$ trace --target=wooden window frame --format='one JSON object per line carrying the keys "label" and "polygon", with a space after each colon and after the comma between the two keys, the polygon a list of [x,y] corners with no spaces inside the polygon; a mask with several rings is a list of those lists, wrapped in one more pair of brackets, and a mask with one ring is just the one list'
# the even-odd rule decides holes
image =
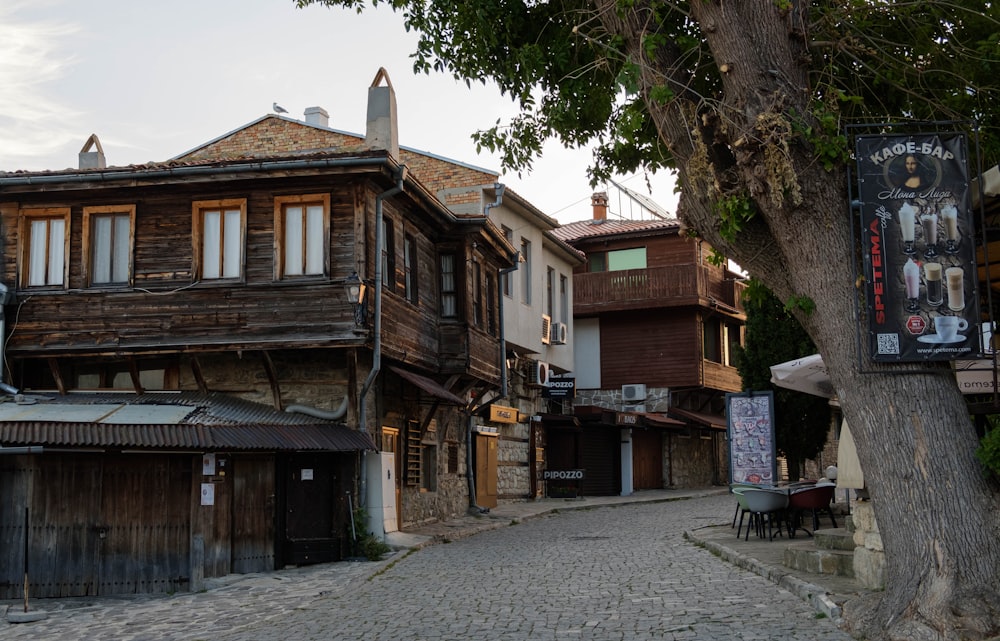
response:
{"label": "wooden window frame", "polygon": [[411,303],[415,305],[419,305],[419,291],[418,254],[418,246],[416,236],[407,232],[404,236],[404,290],[405,298]]}
{"label": "wooden window frame", "polygon": [[[224,283],[245,282],[246,270],[247,198],[242,198],[196,201],[192,202],[192,225],[193,259],[192,274],[195,282]],[[238,209],[240,213],[240,239],[239,276],[235,277],[227,277],[223,276],[206,278],[203,273],[204,264],[203,245],[204,213],[210,210],[218,210],[222,212],[233,209]],[[224,260],[225,256],[224,249],[225,233],[224,228],[220,236],[219,260]]]}
{"label": "wooden window frame", "polygon": [[[134,256],[136,213],[136,205],[132,204],[124,205],[96,206],[83,208],[82,247],[84,279],[87,287],[131,287],[134,283]],[[127,263],[126,267],[127,277],[125,281],[95,282],[93,270],[95,265],[95,236],[93,228],[95,219],[106,216],[115,217],[120,215],[129,216],[129,231]]]}
{"label": "wooden window frame", "polygon": [[[513,298],[512,285],[512,276],[511,271],[505,271],[502,275],[501,280],[501,284],[503,295],[509,298]],[[514,241],[512,229],[502,225],[502,231],[506,240],[513,246]]]}
{"label": "wooden window frame", "polygon": [[[282,196],[276,196],[273,201],[274,215],[274,280],[328,278],[330,270],[331,198],[329,193],[319,193]],[[302,274],[286,275],[286,211],[289,206],[300,206],[304,208],[316,205],[321,205],[323,212],[322,234],[323,238],[322,249],[322,271],[318,273],[306,273],[304,264]],[[306,260],[308,244],[305,235],[308,227],[303,223],[302,230],[303,235],[301,251],[304,263]]]}
{"label": "wooden window frame", "polygon": [[382,283],[384,290],[391,292],[395,292],[396,288],[396,259],[395,236],[395,227],[394,222],[389,216],[383,216],[382,222],[383,228],[381,232],[383,236],[382,255],[378,258],[381,260],[382,276]]}
{"label": "wooden window frame", "polygon": [[522,261],[517,269],[522,270],[522,280],[521,278],[522,289],[521,302],[526,305],[531,305],[532,301],[532,290],[531,292],[532,278],[531,241],[525,238],[521,238],[521,257]]}
{"label": "wooden window frame", "polygon": [[[440,314],[442,318],[457,319],[459,315],[458,278],[458,259],[456,254],[448,252],[439,255],[439,272],[438,277],[440,292]],[[445,259],[451,259],[451,277],[452,282],[450,288],[446,288],[445,277]],[[445,300],[450,300],[452,303],[453,313],[446,313]]]}
{"label": "wooden window frame", "polygon": [[472,272],[471,276],[472,282],[472,299],[473,323],[476,327],[483,328],[485,324],[482,278],[482,266],[479,260],[474,258],[472,262]]}
{"label": "wooden window frame", "polygon": [[[18,239],[20,243],[19,254],[20,263],[19,273],[20,277],[19,282],[21,288],[34,290],[49,289],[61,289],[65,290],[69,288],[70,242],[71,238],[71,209],[67,207],[49,207],[21,209],[19,217]],[[47,270],[46,284],[30,285],[31,277],[30,269],[32,244],[31,239],[32,223],[39,220],[61,220],[63,224],[63,254],[61,282],[50,284]],[[50,235],[46,241],[46,254],[45,265],[49,263],[48,254],[50,247]]]}

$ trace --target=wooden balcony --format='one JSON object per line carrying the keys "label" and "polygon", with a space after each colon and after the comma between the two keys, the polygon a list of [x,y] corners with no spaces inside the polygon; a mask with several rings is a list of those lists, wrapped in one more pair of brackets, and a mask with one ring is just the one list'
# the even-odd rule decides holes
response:
{"label": "wooden balcony", "polygon": [[574,314],[583,314],[621,310],[631,310],[657,307],[700,306],[713,306],[713,302],[734,314],[743,314],[741,296],[744,285],[733,280],[724,280],[714,276],[709,268],[693,264],[668,267],[574,274]]}

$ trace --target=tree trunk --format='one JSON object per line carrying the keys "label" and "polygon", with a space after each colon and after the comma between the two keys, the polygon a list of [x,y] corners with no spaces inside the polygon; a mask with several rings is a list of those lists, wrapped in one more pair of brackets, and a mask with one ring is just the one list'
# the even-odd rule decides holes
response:
{"label": "tree trunk", "polygon": [[[643,90],[668,82],[678,97],[668,104],[645,100],[662,138],[675,157],[683,190],[680,215],[684,223],[786,300],[808,298],[816,305],[810,313],[796,312],[822,354],[854,438],[883,539],[887,562],[887,590],[846,608],[847,626],[853,633],[871,639],[984,639],[1000,633],[1000,496],[995,479],[987,479],[973,453],[979,442],[951,370],[873,364],[864,351],[864,291],[855,286],[860,249],[852,243],[853,215],[848,205],[846,170],[825,171],[807,142],[793,133],[791,118],[810,111],[805,42],[798,14],[781,11],[779,2],[724,2],[709,0],[689,3],[690,18],[698,24],[720,72],[720,94],[709,97],[686,93],[683,54],[663,45],[650,60],[641,39],[655,23],[647,4],[639,1],[620,14],[611,0],[596,0],[603,27],[624,39],[631,60],[643,60]],[[723,238],[714,204],[726,197],[749,198],[758,211],[731,244]]]}

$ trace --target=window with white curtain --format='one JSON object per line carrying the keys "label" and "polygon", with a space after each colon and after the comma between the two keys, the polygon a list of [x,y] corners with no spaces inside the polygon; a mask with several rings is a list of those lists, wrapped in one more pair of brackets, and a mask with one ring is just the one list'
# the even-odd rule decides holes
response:
{"label": "window with white curtain", "polygon": [[457,316],[457,299],[455,265],[455,256],[452,254],[441,254],[440,260],[441,317],[452,318]]}
{"label": "window with white curtain", "polygon": [[21,282],[26,287],[49,287],[66,285],[66,271],[67,247],[69,233],[69,208],[47,208],[34,210],[24,210],[22,220],[23,256]]}
{"label": "window with white curtain", "polygon": [[245,239],[246,199],[241,199],[195,202],[194,209],[195,248],[199,268],[195,271],[199,280],[238,279],[243,276],[243,250]]}
{"label": "window with white curtain", "polygon": [[88,261],[88,276],[90,285],[123,285],[131,283],[132,273],[132,254],[135,212],[135,205],[124,206],[84,207],[84,253]]}
{"label": "window with white curtain", "polygon": [[328,251],[329,242],[330,200],[329,194],[310,194],[308,195],[282,196],[274,198],[275,252],[276,259],[275,272],[276,279],[323,275],[327,273]]}

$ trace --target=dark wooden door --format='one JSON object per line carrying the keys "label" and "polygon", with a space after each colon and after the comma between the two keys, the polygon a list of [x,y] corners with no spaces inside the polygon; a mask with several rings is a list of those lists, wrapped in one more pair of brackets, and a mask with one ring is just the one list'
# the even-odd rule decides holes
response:
{"label": "dark wooden door", "polygon": [[654,489],[663,489],[663,455],[662,436],[660,430],[652,430],[634,429],[632,433],[633,485],[635,490]]}
{"label": "dark wooden door", "polygon": [[583,490],[585,496],[612,496],[621,494],[621,481],[620,474],[621,466],[620,427],[599,425],[597,426],[587,426],[582,432],[580,441],[582,465],[584,469]]}
{"label": "dark wooden door", "polygon": [[285,490],[285,520],[284,539],[285,551],[284,558],[286,563],[299,565],[339,560],[340,540],[335,526],[334,495],[336,484],[336,472],[331,456],[322,454],[295,454],[290,456],[286,469]]}

